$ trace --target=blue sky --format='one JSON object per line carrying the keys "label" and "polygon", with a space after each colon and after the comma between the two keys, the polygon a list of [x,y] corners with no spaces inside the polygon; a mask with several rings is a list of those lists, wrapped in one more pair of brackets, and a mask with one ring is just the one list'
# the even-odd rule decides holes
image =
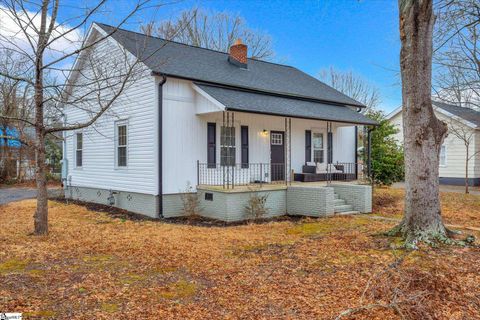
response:
{"label": "blue sky", "polygon": [[382,96],[382,109],[389,111],[401,105],[401,89],[399,75],[399,52],[400,48],[397,1],[391,0],[378,1],[374,0],[363,1],[349,0],[319,0],[303,1],[295,0],[255,1],[251,0],[237,1],[230,0],[200,1],[184,1],[164,7],[155,13],[155,18],[164,19],[175,15],[183,9],[194,6],[221,11],[238,13],[245,18],[249,27],[267,32],[272,36],[275,51],[283,63],[293,65],[314,76],[321,70],[331,66],[342,71],[352,70],[379,88]]}
{"label": "blue sky", "polygon": [[[211,10],[237,13],[244,17],[249,27],[263,31],[271,35],[275,51],[281,62],[294,66],[314,76],[318,75],[319,71],[331,67],[343,71],[352,71],[361,76],[380,90],[383,102],[381,108],[389,112],[401,104],[401,91],[399,75],[399,52],[400,48],[397,1],[393,0],[312,0],[308,1],[290,0],[256,1],[252,0],[166,0],[169,4],[158,8],[142,11],[124,27],[137,30],[140,23],[155,20],[169,19],[185,9],[195,6]],[[114,24],[122,17],[134,1],[126,0],[115,0],[110,3],[108,13],[94,19],[107,23]],[[73,12],[63,11],[64,18]]]}

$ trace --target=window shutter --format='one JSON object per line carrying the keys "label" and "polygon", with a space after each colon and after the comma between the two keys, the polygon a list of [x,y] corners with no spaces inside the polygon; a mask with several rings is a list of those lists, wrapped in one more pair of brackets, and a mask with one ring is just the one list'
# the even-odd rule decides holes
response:
{"label": "window shutter", "polygon": [[305,133],[305,163],[310,162],[311,162],[311,145],[312,141],[311,136],[311,132],[310,130],[306,130]]}
{"label": "window shutter", "polygon": [[327,159],[328,163],[332,163],[333,155],[333,134],[332,132],[328,132],[327,139]]}
{"label": "window shutter", "polygon": [[207,164],[208,168],[215,168],[216,166],[216,123],[207,123]]}
{"label": "window shutter", "polygon": [[248,168],[249,166],[249,147],[248,126],[241,126],[241,167],[244,168]]}

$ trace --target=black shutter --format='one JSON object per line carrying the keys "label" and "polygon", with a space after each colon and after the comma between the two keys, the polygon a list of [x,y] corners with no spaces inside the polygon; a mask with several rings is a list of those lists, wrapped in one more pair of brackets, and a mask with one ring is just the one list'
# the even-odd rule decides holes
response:
{"label": "black shutter", "polygon": [[241,167],[244,168],[248,168],[249,166],[249,143],[248,130],[248,126],[241,126]]}
{"label": "black shutter", "polygon": [[310,130],[306,130],[305,133],[305,163],[310,162],[311,162],[311,142],[312,144],[311,136],[311,132]]}
{"label": "black shutter", "polygon": [[207,164],[208,168],[215,168],[216,166],[216,123],[207,123]]}
{"label": "black shutter", "polygon": [[328,132],[327,135],[327,143],[328,141],[327,150],[327,159],[328,163],[332,163],[333,155],[333,136],[332,132]]}

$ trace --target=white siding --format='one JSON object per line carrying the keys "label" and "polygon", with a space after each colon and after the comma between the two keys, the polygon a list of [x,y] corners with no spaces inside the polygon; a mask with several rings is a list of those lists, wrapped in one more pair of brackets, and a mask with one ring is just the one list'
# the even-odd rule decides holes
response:
{"label": "white siding", "polygon": [[[445,139],[444,144],[446,147],[446,165],[439,167],[439,177],[458,178],[463,178],[465,175],[465,170],[466,148],[463,141],[458,138],[454,135],[450,133]],[[395,137],[400,144],[403,144],[403,131],[402,114],[401,112],[390,119],[390,122],[396,126],[399,130]],[[470,160],[469,167],[469,178],[475,178],[480,177],[480,154],[476,154],[475,159]],[[474,154],[475,150],[480,150],[480,135],[478,132],[475,138],[472,142],[469,149],[470,156]],[[435,112],[436,116],[447,123],[451,123],[452,120],[440,112]]]}
{"label": "white siding", "polygon": [[[155,79],[143,66],[141,74],[135,77],[136,81],[128,86],[108,111],[97,120],[93,126],[80,130],[84,133],[83,144],[83,168],[75,168],[75,154],[73,137],[77,131],[66,132],[66,156],[68,160],[68,175],[72,185],[94,188],[136,192],[150,194],[158,194],[157,135],[157,89]],[[116,120],[126,120],[128,124],[128,166],[124,168],[115,168],[115,125]],[[106,64],[123,59],[125,55],[114,42],[110,40],[95,48],[91,54],[102,56]],[[68,124],[82,123],[90,118],[88,114],[76,107],[71,106],[66,108],[65,112]],[[85,83],[86,79],[81,77],[75,80],[77,84]],[[90,102],[87,108],[99,108],[94,102]],[[92,75],[90,70],[82,70],[87,78]],[[76,88],[75,94],[79,93],[78,90],[88,90],[88,86],[82,89]]]}
{"label": "white siding", "polygon": [[[217,140],[216,161],[220,163],[220,127],[223,121],[221,112],[202,114],[195,114],[201,110],[215,110],[211,102],[206,99],[194,90],[191,82],[177,79],[169,78],[164,86],[163,115],[164,136],[163,143],[163,190],[165,194],[176,193],[185,190],[188,181],[193,187],[197,182],[196,160],[204,164],[207,160],[207,122],[213,122],[217,123]],[[270,163],[270,137],[261,134],[264,129],[268,131],[285,131],[285,118],[274,116],[235,112],[236,142],[236,159],[238,164],[241,158],[240,137],[240,125],[247,125],[249,129],[249,163]],[[326,147],[327,139],[326,121],[292,119],[292,169],[296,172],[300,172],[305,161],[305,130],[319,131],[324,133],[324,142]],[[333,123],[333,162],[355,162],[355,129],[351,125]],[[327,155],[325,146],[325,160]]]}

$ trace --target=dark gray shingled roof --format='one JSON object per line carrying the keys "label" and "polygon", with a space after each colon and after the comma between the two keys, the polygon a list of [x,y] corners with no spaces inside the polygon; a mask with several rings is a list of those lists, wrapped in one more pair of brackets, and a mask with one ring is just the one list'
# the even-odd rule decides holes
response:
{"label": "dark gray shingled roof", "polygon": [[442,109],[454,115],[474,124],[478,128],[480,128],[480,112],[469,108],[443,103],[444,102],[432,101],[433,105]]}
{"label": "dark gray shingled roof", "polygon": [[198,87],[225,106],[228,110],[239,111],[286,116],[350,123],[373,125],[377,124],[375,121],[368,118],[362,114],[344,106],[321,103],[308,100],[304,100],[282,96],[266,94],[211,85],[194,82]]}
{"label": "dark gray shingled roof", "polygon": [[[248,69],[242,69],[228,62],[228,54],[221,52],[178,43],[122,29],[119,29],[111,36],[133,54],[145,60],[145,64],[154,72],[177,77],[235,87],[248,88],[261,91],[276,93],[292,96],[305,97],[326,102],[331,102],[346,105],[365,107],[364,105],[294,67],[261,61],[248,58]],[[114,27],[99,23],[95,23],[107,32],[112,32]]]}

